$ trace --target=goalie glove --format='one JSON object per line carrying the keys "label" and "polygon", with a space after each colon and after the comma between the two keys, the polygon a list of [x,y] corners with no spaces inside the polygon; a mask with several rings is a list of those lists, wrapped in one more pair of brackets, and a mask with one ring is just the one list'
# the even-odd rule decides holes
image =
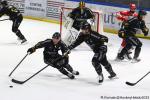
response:
{"label": "goalie glove", "polygon": [[90,18],[91,19],[87,19],[87,21],[90,25],[94,26],[94,19]]}

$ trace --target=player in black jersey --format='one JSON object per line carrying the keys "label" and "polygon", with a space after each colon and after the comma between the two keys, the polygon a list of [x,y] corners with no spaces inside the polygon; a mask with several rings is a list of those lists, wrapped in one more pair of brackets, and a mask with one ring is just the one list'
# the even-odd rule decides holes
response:
{"label": "player in black jersey", "polygon": [[78,36],[80,32],[80,28],[82,23],[84,22],[88,22],[91,26],[94,26],[95,15],[94,14],[89,8],[85,7],[85,2],[81,1],[80,0],[79,5],[78,7],[73,9],[68,15],[67,17],[66,15],[66,20],[64,24],[64,27],[67,31],[65,36],[64,34],[64,38],[62,35],[62,38],[65,43],[65,44],[69,45],[73,42],[75,41],[75,40]]}
{"label": "player in black jersey", "polygon": [[104,77],[103,79],[103,77],[101,65],[103,65],[110,75],[109,78],[112,78],[116,76],[116,74],[113,70],[111,65],[108,61],[106,56],[107,50],[107,46],[103,43],[108,42],[108,38],[107,37],[100,34],[96,32],[91,29],[91,25],[90,25],[86,22],[81,26],[81,30],[82,30],[75,42],[74,42],[68,47],[70,50],[76,47],[82,43],[83,42],[84,42],[93,50],[94,54],[94,56],[92,60],[92,64],[94,67],[96,71],[99,76],[99,83],[103,82]]}
{"label": "player in black jersey", "polygon": [[94,14],[89,8],[85,7],[85,2],[81,1],[79,3],[79,7],[76,8],[72,10],[71,14],[70,12],[68,16],[74,20],[73,25],[72,27],[79,31],[80,29],[81,23],[88,20],[92,21],[94,21],[90,23],[94,23],[94,22],[95,17]]}
{"label": "player in black jersey", "polygon": [[[43,53],[44,57],[44,61],[46,64],[50,64],[50,66],[51,66],[58,69],[62,74],[67,75],[70,79],[74,79],[74,75],[79,75],[79,72],[78,71],[74,71],[72,67],[69,65],[69,61],[68,56],[62,57],[62,55],[66,53],[68,50],[67,46],[61,41],[61,38],[60,33],[56,32],[55,32],[52,37],[52,39],[48,39],[44,41],[42,41],[38,43],[34,46],[30,48],[29,48],[27,52],[31,54],[32,53],[36,51],[36,49],[43,48],[44,48],[44,52]],[[60,49],[62,53],[62,54],[61,56],[58,52]],[[60,60],[56,61],[58,58],[62,58]]]}
{"label": "player in black jersey", "polygon": [[21,43],[23,43],[27,41],[23,34],[21,32],[18,28],[19,28],[21,21],[22,23],[23,17],[19,10],[15,7],[11,5],[8,5],[7,1],[1,1],[0,4],[1,5],[0,12],[0,17],[4,15],[10,16],[9,17],[9,19],[12,20],[13,24],[12,27],[12,31],[17,35],[19,40],[21,40]]}
{"label": "player in black jersey", "polygon": [[137,47],[135,49],[134,57],[133,58],[133,62],[137,62],[141,60],[138,58],[141,51],[142,43],[138,38],[136,35],[136,31],[137,33],[138,29],[141,29],[144,34],[144,36],[147,36],[149,31],[150,30],[146,27],[144,19],[145,15],[147,14],[146,11],[142,10],[141,9],[138,13],[138,16],[133,18],[129,20],[124,23],[124,30],[123,28],[122,32],[119,33],[119,36],[125,39],[126,43],[125,49],[124,47],[123,50],[122,50],[120,55],[122,55],[119,57],[123,57],[124,54],[127,53],[128,50],[133,46]]}

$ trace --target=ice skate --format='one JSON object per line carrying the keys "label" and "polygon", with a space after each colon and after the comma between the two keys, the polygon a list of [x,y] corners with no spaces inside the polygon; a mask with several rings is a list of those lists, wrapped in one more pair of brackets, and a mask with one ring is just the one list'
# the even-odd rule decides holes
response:
{"label": "ice skate", "polygon": [[102,83],[104,79],[103,74],[101,74],[97,77],[99,78],[98,81],[100,83]]}
{"label": "ice skate", "polygon": [[28,42],[26,41],[28,40],[24,39],[22,41],[21,39],[21,44],[26,44]]}
{"label": "ice skate", "polygon": [[132,60],[132,58],[130,54],[126,54],[125,53],[124,58],[128,60]]}
{"label": "ice skate", "polygon": [[110,76],[107,77],[110,79],[116,78],[116,75],[113,71],[113,74],[112,72]]}
{"label": "ice skate", "polygon": [[75,75],[79,75],[79,72],[78,71],[74,71],[73,69],[72,74]]}
{"label": "ice skate", "polygon": [[132,59],[131,63],[136,63],[141,61],[141,59],[137,58],[133,58],[135,59]]}
{"label": "ice skate", "polygon": [[69,73],[67,75],[70,79],[74,79],[75,78],[74,75],[73,75]]}
{"label": "ice skate", "polygon": [[115,61],[120,61],[124,60],[124,57],[123,57],[118,53],[116,58]]}

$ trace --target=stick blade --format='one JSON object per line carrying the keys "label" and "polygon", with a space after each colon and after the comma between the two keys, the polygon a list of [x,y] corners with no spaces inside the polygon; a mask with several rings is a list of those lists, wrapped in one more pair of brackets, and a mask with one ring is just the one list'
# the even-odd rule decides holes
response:
{"label": "stick blade", "polygon": [[127,85],[134,86],[136,84],[134,83],[126,82]]}
{"label": "stick blade", "polygon": [[23,84],[24,82],[25,81],[20,81],[13,79],[11,81],[18,84]]}

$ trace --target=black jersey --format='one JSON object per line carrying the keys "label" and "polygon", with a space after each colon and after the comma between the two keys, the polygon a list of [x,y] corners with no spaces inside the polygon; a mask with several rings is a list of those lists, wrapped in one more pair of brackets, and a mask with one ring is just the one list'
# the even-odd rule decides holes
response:
{"label": "black jersey", "polygon": [[74,43],[69,46],[70,49],[72,49],[79,45],[83,42],[85,42],[94,52],[98,52],[99,51],[99,47],[102,45],[104,45],[104,42],[108,42],[108,38],[105,36],[101,35],[98,33],[94,31],[90,31],[90,33],[89,34],[85,34],[81,33],[80,34]]}
{"label": "black jersey", "polygon": [[124,28],[127,32],[126,33],[127,36],[135,36],[136,33],[138,29],[141,29],[144,34],[145,34],[145,29],[147,29],[146,24],[145,26],[145,21],[143,20],[141,20],[136,17],[133,18],[127,21],[127,23],[125,23]]}
{"label": "black jersey", "polygon": [[40,42],[35,45],[36,50],[37,49],[40,48],[44,48],[44,53],[43,51],[44,57],[50,58],[48,57],[57,57],[57,55],[59,55],[58,51],[61,50],[62,54],[66,52],[68,49],[66,45],[61,41],[57,44],[55,45],[52,40],[53,39],[48,39],[44,41],[42,41]]}
{"label": "black jersey", "polygon": [[0,9],[0,16],[4,15],[4,14],[10,17],[11,20],[13,20],[17,18],[17,17],[21,15],[20,11],[15,7],[11,5],[7,5],[9,6],[5,6]]}
{"label": "black jersey", "polygon": [[73,10],[71,13],[70,12],[68,16],[74,20],[72,27],[79,31],[80,29],[80,25],[81,27],[82,22],[86,22],[88,18],[89,19],[94,19],[94,15],[92,11],[88,8],[85,7],[81,9],[82,8],[78,7],[74,9]]}
{"label": "black jersey", "polygon": [[78,20],[78,21],[83,19],[83,20],[87,19],[94,18],[94,14],[93,13],[90,9],[85,7],[81,9],[82,8],[78,7],[74,9],[69,15],[69,17],[70,17],[74,20]]}

